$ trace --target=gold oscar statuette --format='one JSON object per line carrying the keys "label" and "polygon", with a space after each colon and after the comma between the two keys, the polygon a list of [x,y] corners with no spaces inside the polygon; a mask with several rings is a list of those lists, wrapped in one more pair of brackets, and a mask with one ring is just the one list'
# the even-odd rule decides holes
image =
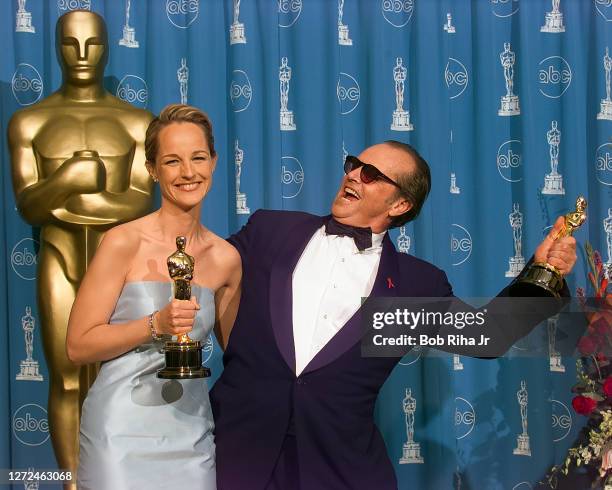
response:
{"label": "gold oscar statuette", "polygon": [[[177,341],[169,341],[165,343],[165,367],[157,371],[157,377],[165,379],[185,379],[209,377],[211,373],[209,368],[202,366],[202,346],[200,340],[191,340],[186,333],[177,337]],[[177,250],[167,258],[168,271],[173,283],[173,295],[175,299],[186,300],[191,299],[191,281],[193,277],[195,262],[194,258],[185,252],[186,240],[185,236],[178,236],[176,240]]]}
{"label": "gold oscar statuette", "polygon": [[[68,358],[66,352],[66,333],[70,311],[80,283],[95,252],[106,231],[116,225],[147,215],[152,206],[153,183],[145,167],[144,143],[146,130],[153,116],[150,112],[133,106],[109,93],[104,87],[104,71],[109,51],[106,25],[102,17],[92,12],[77,10],[66,13],[58,19],[56,29],[56,50],[62,71],[62,83],[58,90],[40,101],[15,112],[8,125],[8,140],[16,205],[23,219],[31,225],[40,228],[40,248],[38,256],[37,293],[44,352],[50,376],[48,408],[50,435],[59,469],[77,471],[81,404],[97,372],[97,365],[76,366]],[[63,488],[75,488],[73,482]]]}
{"label": "gold oscar statuette", "polygon": [[[525,269],[510,286],[510,294],[515,297],[550,297],[559,298],[564,282],[563,275],[553,266],[544,262],[534,262],[531,266]],[[564,216],[565,222],[564,228],[554,237],[554,240],[562,237],[569,236],[584,223],[587,217],[586,213],[587,203],[584,197],[580,196],[576,201],[576,207],[575,211],[568,213]]]}

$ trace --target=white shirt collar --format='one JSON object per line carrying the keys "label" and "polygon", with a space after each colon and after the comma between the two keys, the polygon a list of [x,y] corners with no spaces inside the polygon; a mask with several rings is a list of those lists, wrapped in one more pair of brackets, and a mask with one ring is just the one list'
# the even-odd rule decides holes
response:
{"label": "white shirt collar", "polygon": [[334,239],[345,239],[349,240],[354,248],[354,253],[357,254],[361,253],[362,254],[372,252],[380,252],[382,248],[382,243],[387,232],[386,230],[380,233],[372,233],[372,246],[362,251],[358,250],[352,238],[344,236],[332,235],[327,235],[325,232],[325,225],[318,230],[322,237],[328,237]]}

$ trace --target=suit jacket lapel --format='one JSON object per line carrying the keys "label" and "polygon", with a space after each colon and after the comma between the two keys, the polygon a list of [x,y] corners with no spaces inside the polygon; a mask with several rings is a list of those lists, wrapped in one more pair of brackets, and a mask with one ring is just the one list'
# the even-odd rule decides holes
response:
{"label": "suit jacket lapel", "polygon": [[276,342],[283,358],[292,371],[295,372],[295,350],[293,332],[293,317],[292,282],[293,272],[303,252],[316,230],[324,224],[326,217],[312,216],[312,220],[305,223],[301,223],[290,230],[284,243],[272,265],[270,281],[269,307],[273,331]]}
{"label": "suit jacket lapel", "polygon": [[[313,371],[335,360],[360,341],[363,334],[361,319],[361,307],[341,329],[317,354],[305,368],[303,373]],[[384,238],[379,266],[376,278],[371,292],[369,297],[382,297],[397,296],[395,282],[399,280],[399,268],[395,249],[387,232]]]}

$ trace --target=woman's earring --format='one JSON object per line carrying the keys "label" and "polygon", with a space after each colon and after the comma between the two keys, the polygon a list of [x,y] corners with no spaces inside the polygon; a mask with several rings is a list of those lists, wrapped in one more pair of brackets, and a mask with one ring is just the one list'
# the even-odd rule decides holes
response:
{"label": "woman's earring", "polygon": [[158,182],[158,178],[157,178],[153,176],[152,175],[153,182],[156,183]]}

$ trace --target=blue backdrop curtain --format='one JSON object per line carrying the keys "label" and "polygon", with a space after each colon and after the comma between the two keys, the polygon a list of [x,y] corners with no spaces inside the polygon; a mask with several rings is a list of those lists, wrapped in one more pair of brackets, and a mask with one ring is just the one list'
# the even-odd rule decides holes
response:
{"label": "blue backdrop curtain", "polygon": [[[608,0],[562,0],[556,18],[551,0],[240,0],[130,0],[33,0],[24,3],[31,20],[18,15],[18,0],[0,1],[0,134],[4,135],[12,113],[47,96],[60,86],[61,74],[55,53],[55,24],[60,15],[74,8],[91,9],[106,18],[110,49],[105,83],[108,90],[135,105],[157,113],[167,104],[185,100],[207,111],[214,124],[219,161],[213,187],[203,207],[202,222],[223,237],[239,229],[258,207],[327,213],[341,177],[343,157],[382,140],[395,139],[413,144],[432,166],[433,190],[418,220],[390,234],[402,248],[445,269],[458,296],[492,296],[508,282],[509,260],[515,253],[510,216],[516,205],[522,217],[522,249],[527,259],[558,215],[572,209],[577,195],[584,194],[589,202],[589,220],[576,235],[579,244],[589,241],[609,260],[603,221],[612,210],[612,117],[605,113],[606,81],[604,58],[611,43],[612,2]],[[552,372],[547,355],[529,359],[519,356],[520,345],[502,359],[489,361],[443,356],[430,359],[413,352],[400,363],[380,392],[376,415],[402,488],[449,488],[526,489],[534,487],[549,465],[560,460],[586,419],[572,412],[570,390],[575,378],[575,358],[562,358],[565,372]],[[0,340],[0,468],[55,468],[46,419],[48,371],[44,360],[35,297],[38,232],[21,219],[15,208],[5,135],[1,140],[3,206],[0,229],[0,272],[2,324]],[[423,464],[400,464],[407,436],[403,403],[408,389],[416,401],[414,440],[419,443]],[[23,327],[28,307],[35,322],[33,358],[39,362],[42,381],[16,380],[26,354]],[[523,425],[517,395],[523,381],[528,395],[527,411],[531,456],[513,454]],[[564,194],[542,193],[556,184],[545,183],[555,148]],[[569,287],[586,286],[584,257],[582,253]],[[509,115],[499,115],[508,80],[517,99],[509,103]],[[216,378],[221,372],[221,352],[215,342],[209,363]],[[505,75],[501,57],[506,45],[514,57]],[[132,28],[134,43],[121,42],[126,25]],[[281,129],[281,104],[286,108]]]}

